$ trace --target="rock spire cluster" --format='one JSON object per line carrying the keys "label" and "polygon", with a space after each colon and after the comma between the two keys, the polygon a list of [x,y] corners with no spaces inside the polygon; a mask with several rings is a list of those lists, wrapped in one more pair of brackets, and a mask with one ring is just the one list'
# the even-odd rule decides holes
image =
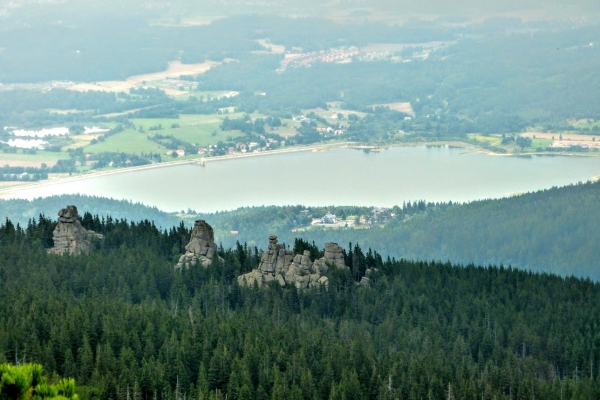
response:
{"label": "rock spire cluster", "polygon": [[348,268],[345,264],[342,249],[335,243],[327,243],[324,257],[313,262],[310,258],[310,251],[305,251],[301,254],[296,254],[292,251],[285,249],[283,245],[279,244],[276,236],[270,236],[268,248],[262,255],[259,267],[251,272],[238,277],[238,284],[251,286],[255,284],[262,287],[276,280],[281,286],[294,285],[299,290],[322,285],[327,286],[329,282],[328,278],[323,275],[331,268]]}
{"label": "rock spire cluster", "polygon": [[[217,250],[217,246],[214,241],[214,232],[211,226],[203,220],[196,220],[192,231],[190,241],[185,247],[186,253],[181,256],[175,268],[178,269],[187,268],[198,263],[206,267],[211,265],[213,258],[218,257]],[[223,262],[221,258],[218,259]]]}
{"label": "rock spire cluster", "polygon": [[[256,284],[260,287],[264,287],[271,282],[276,281],[281,287],[294,286],[298,289],[305,289],[313,287],[328,286],[329,280],[325,275],[331,268],[342,269],[349,269],[345,264],[343,251],[337,243],[326,243],[323,257],[314,261],[311,260],[310,251],[306,250],[301,254],[297,254],[278,243],[277,236],[270,236],[267,250],[263,253],[258,267],[251,272],[238,277],[238,284],[251,286]],[[53,233],[54,247],[47,251],[56,254],[90,254],[95,247],[95,243],[104,239],[103,235],[85,229],[80,222],[77,207],[70,205],[58,212],[59,220]],[[214,241],[214,232],[212,227],[203,220],[196,220],[189,241],[185,248],[186,252],[180,258],[174,269],[183,269],[197,264],[208,267],[216,257],[222,264],[224,260],[218,256],[217,247]],[[364,278],[362,284],[370,285],[368,278]]]}
{"label": "rock spire cluster", "polygon": [[94,241],[103,241],[103,235],[85,229],[79,220],[79,214],[76,206],[70,205],[58,212],[58,224],[53,232],[54,247],[48,250],[49,253],[60,254],[90,254],[94,247]]}

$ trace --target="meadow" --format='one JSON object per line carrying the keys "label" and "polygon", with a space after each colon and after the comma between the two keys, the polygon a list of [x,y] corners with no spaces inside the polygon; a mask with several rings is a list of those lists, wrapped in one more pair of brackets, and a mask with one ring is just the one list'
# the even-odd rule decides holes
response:
{"label": "meadow", "polygon": [[538,148],[545,148],[551,146],[554,140],[542,138],[533,138],[532,141],[531,148],[537,149]]}
{"label": "meadow", "polygon": [[130,129],[127,129],[117,134],[109,137],[102,141],[85,147],[84,152],[95,154],[106,152],[122,152],[140,155],[143,153],[165,153],[164,148],[156,143],[148,139],[147,134]]}
{"label": "meadow", "polygon": [[35,154],[31,154],[25,153],[21,150],[19,150],[15,153],[8,153],[0,152],[0,166],[10,165],[16,167],[41,167],[42,162],[43,163],[50,167],[56,164],[57,160],[68,158],[68,154],[64,152],[51,152],[39,151]]}
{"label": "meadow", "polygon": [[[228,114],[194,115],[188,115],[182,114],[179,118],[133,119],[129,120],[134,124],[137,129],[141,128],[147,135],[158,134],[165,136],[172,135],[177,139],[203,147],[216,144],[220,141],[229,141],[236,137],[243,136],[238,132],[224,132],[219,128],[225,118],[235,119],[243,117],[244,113],[230,113]],[[249,115],[251,119],[264,118],[265,116],[258,113],[254,113]]]}

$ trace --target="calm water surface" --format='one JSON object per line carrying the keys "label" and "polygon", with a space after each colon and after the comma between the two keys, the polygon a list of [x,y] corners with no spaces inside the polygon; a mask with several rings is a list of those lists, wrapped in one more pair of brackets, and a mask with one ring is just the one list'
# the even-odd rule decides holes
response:
{"label": "calm water surface", "polygon": [[600,157],[536,157],[528,158],[491,156],[466,149],[448,148],[405,147],[367,154],[360,150],[342,149],[319,153],[305,152],[256,157],[206,163],[205,167],[193,165],[184,165],[129,172],[108,176],[100,176],[21,191],[6,197],[32,198],[60,194],[77,193],[131,200],[171,211],[192,209],[203,212],[232,209],[243,206],[302,204],[307,205],[365,205],[390,206],[410,200],[445,201],[466,201],[478,199],[503,197],[514,193],[530,191],[584,181],[600,175]]}

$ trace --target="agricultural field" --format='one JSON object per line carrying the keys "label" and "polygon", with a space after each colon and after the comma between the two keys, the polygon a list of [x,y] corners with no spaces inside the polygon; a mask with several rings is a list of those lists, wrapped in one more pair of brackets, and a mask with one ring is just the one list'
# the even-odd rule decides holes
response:
{"label": "agricultural field", "polygon": [[553,141],[557,140],[585,142],[595,142],[596,140],[600,140],[597,136],[591,135],[579,134],[571,132],[553,133],[528,132],[523,134],[520,136],[532,138],[532,140],[536,139],[543,139]]}
{"label": "agricultural field", "polygon": [[[222,64],[218,62],[207,61],[203,63],[191,64],[184,64],[179,61],[174,61],[169,63],[168,67],[165,71],[132,76],[123,81],[108,81],[89,83],[80,83],[69,87],[70,90],[80,91],[84,92],[90,90],[95,91],[118,92],[128,92],[130,89],[150,86],[155,87],[169,79],[177,79],[183,75],[195,75],[204,73],[213,67]],[[176,84],[174,88],[163,88],[168,95],[176,95],[185,94],[186,92],[177,89]],[[224,60],[227,62],[232,60]],[[153,85],[148,84],[153,82]]]}
{"label": "agricultural field", "polygon": [[600,128],[600,121],[588,120],[584,120],[578,121],[573,124],[574,127],[578,129],[582,129],[599,130]]}
{"label": "agricultural field", "polygon": [[487,135],[471,134],[473,135],[468,135],[470,139],[474,140],[482,144],[483,147],[490,148],[494,151],[498,149],[503,149],[510,153],[525,151],[527,152],[534,151],[540,148],[544,149],[551,146],[554,141],[552,138],[539,137],[533,134],[523,134],[519,136],[531,139],[531,143],[528,147],[522,148],[514,140],[504,143],[503,142],[503,138],[500,134],[491,135]]}
{"label": "agricultural field", "polygon": [[387,107],[393,110],[405,113],[410,115],[415,116],[415,113],[412,106],[410,102],[396,102],[394,103],[375,104],[371,106],[372,108],[379,107]]}
{"label": "agricultural field", "polygon": [[[108,137],[105,141],[86,145],[84,151],[89,153],[114,152],[124,152],[133,154],[152,153],[166,154],[167,149],[147,137],[154,135],[172,136],[176,139],[201,147],[205,147],[222,142],[229,142],[245,135],[238,131],[221,131],[220,126],[225,118],[235,119],[241,118],[246,114],[232,112],[223,114],[201,115],[187,115],[183,114],[178,118],[155,118],[129,119],[134,127]],[[293,120],[281,120],[287,125],[273,129],[266,127],[271,132],[287,137],[292,136],[297,132],[293,128]],[[248,115],[253,120],[267,117],[258,113]],[[74,147],[75,143],[69,146]]]}
{"label": "agricultural field", "polygon": [[62,147],[63,151],[67,150],[72,149],[84,148],[90,145],[93,141],[98,139],[101,133],[94,134],[84,134],[80,135],[70,136],[69,141],[73,142]]}
{"label": "agricultural field", "polygon": [[68,159],[68,154],[64,152],[57,152],[39,151],[35,154],[27,154],[20,150],[19,150],[15,153],[0,153],[0,166],[9,165],[13,167],[41,167],[42,163],[47,165],[48,167],[52,167],[60,159]]}
{"label": "agricultural field", "polygon": [[165,148],[148,139],[148,135],[131,129],[127,129],[119,133],[106,138],[103,142],[97,142],[96,144],[90,145],[84,148],[84,152],[95,154],[106,152],[122,152],[140,155],[143,153],[165,153]]}
{"label": "agricultural field", "polygon": [[532,141],[531,148],[536,148],[534,149],[541,148],[545,148],[551,146],[553,142],[554,141],[550,139],[538,138],[533,138]]}
{"label": "agricultural field", "polygon": [[[232,113],[228,114],[196,115],[182,115],[178,118],[136,119],[130,119],[137,129],[141,127],[145,134],[159,134],[163,136],[173,135],[177,139],[203,147],[216,144],[220,141],[227,141],[232,137],[236,137],[241,136],[239,132],[234,131],[226,132],[221,131],[220,126],[224,119],[227,117],[234,119],[242,117],[244,113]],[[250,115],[253,120],[257,118],[264,118],[262,114],[255,113]]]}
{"label": "agricultural field", "polygon": [[489,145],[496,146],[500,146],[502,143],[502,137],[499,135],[488,135],[490,136],[482,135],[469,135],[469,137],[479,142],[483,142]]}
{"label": "agricultural field", "polygon": [[335,123],[338,121],[336,119],[332,119],[331,116],[335,114],[342,114],[346,119],[349,114],[354,114],[361,118],[365,117],[368,114],[363,112],[351,110],[351,111],[341,108],[340,102],[327,102],[328,109],[326,110],[322,108],[308,109],[302,110],[303,114],[306,115],[313,112],[318,116],[326,119],[330,123]]}

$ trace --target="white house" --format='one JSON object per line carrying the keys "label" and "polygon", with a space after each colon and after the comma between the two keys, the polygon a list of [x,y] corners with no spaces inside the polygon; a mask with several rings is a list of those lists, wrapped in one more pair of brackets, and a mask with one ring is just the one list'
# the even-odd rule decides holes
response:
{"label": "white house", "polygon": [[321,218],[321,223],[326,224],[335,224],[337,221],[336,216],[333,214],[329,212],[325,215],[325,216]]}

